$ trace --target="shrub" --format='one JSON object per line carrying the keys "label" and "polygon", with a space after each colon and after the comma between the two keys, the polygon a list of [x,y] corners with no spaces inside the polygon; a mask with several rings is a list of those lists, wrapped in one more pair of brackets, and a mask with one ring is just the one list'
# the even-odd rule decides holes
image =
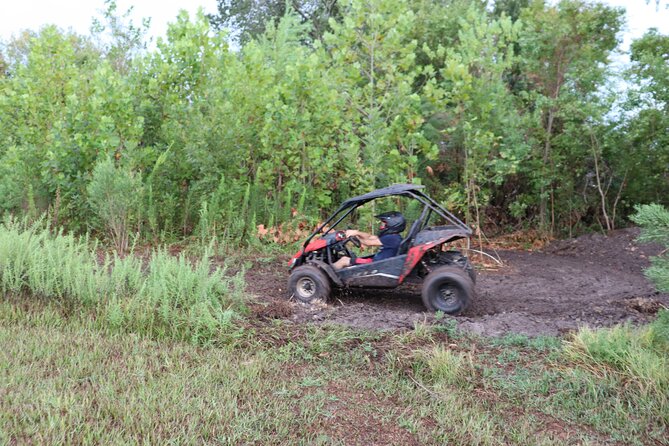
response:
{"label": "shrub", "polygon": [[35,225],[28,227],[12,221],[7,221],[0,225],[0,289],[3,294],[36,295],[92,309],[101,317],[96,318],[104,326],[159,337],[190,340],[197,343],[227,341],[238,333],[237,315],[245,310],[243,294],[243,271],[232,277],[226,277],[225,270],[213,267],[206,252],[197,262],[191,262],[183,255],[175,257],[161,250],[156,251],[146,261],[134,256],[123,258],[116,255],[99,258],[96,245],[89,246],[89,239],[61,233],[52,236],[48,230]]}
{"label": "shrub", "polygon": [[[654,204],[646,205],[636,206],[636,214],[631,216],[631,220],[640,226],[642,230],[639,240],[645,242],[653,242],[663,244],[669,251],[669,211],[660,205]],[[652,266],[645,271],[648,278],[652,280],[660,291],[669,292],[669,259],[666,254],[666,249],[663,254],[653,258],[651,258]]]}
{"label": "shrub", "polygon": [[126,169],[115,167],[114,162],[107,157],[98,162],[93,171],[92,179],[87,188],[89,204],[99,219],[100,229],[105,230],[111,238],[114,245],[119,253],[124,253],[128,250],[129,237],[133,224],[139,223],[139,210],[142,194],[142,183],[141,178]]}

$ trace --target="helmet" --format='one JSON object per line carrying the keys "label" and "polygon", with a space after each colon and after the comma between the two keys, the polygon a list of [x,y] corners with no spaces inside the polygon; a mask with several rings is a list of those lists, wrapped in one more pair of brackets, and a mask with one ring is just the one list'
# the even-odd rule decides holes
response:
{"label": "helmet", "polygon": [[398,234],[405,230],[406,225],[406,221],[404,217],[400,212],[396,211],[391,211],[381,214],[374,216],[380,220],[381,220],[379,235],[380,236],[388,234]]}

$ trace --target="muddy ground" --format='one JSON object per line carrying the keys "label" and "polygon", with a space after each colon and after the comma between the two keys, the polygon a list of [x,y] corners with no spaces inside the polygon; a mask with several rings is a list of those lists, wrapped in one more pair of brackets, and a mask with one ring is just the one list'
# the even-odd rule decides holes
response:
{"label": "muddy ground", "polygon": [[596,327],[611,326],[622,322],[641,323],[652,320],[659,307],[669,307],[669,295],[656,292],[652,284],[644,277],[642,270],[649,265],[648,257],[659,254],[661,247],[636,243],[638,229],[617,230],[608,236],[592,234],[573,239],[553,242],[541,251],[497,251],[505,266],[495,270],[479,270],[476,287],[477,295],[469,309],[461,315],[436,321],[433,314],[425,311],[421,301],[419,285],[407,285],[391,290],[336,292],[327,305],[307,305],[289,301],[286,290],[287,258],[275,263],[259,263],[247,273],[247,289],[263,304],[255,308],[260,317],[289,319],[297,323],[336,323],[358,328],[375,329],[413,328],[417,322],[438,323],[456,323],[461,330],[491,336],[519,333],[531,336],[564,334],[583,326]]}

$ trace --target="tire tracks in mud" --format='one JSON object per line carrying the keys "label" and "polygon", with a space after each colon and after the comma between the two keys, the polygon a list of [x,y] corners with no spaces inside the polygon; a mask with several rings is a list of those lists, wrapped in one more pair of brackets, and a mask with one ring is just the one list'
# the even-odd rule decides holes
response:
{"label": "tire tracks in mud", "polygon": [[437,321],[434,315],[425,311],[421,301],[419,285],[405,285],[393,290],[336,291],[327,304],[305,305],[287,301],[285,284],[289,275],[285,269],[270,265],[252,269],[247,274],[248,291],[261,301],[282,308],[280,317],[289,319],[297,323],[332,323],[367,329],[411,329],[418,323],[441,323],[452,320],[462,330],[488,336],[501,336],[512,332],[530,336],[563,334],[584,326],[603,327],[625,322],[637,324],[652,320],[657,309],[663,306],[669,307],[669,295],[657,292],[643,274],[643,269],[649,265],[648,257],[658,254],[662,249],[658,246],[637,244],[638,229],[631,228],[612,232],[609,236],[592,234],[574,239],[555,242],[541,252],[521,251],[504,251],[499,253],[505,266],[497,271],[479,271],[476,288],[477,296],[468,310],[462,315]]}

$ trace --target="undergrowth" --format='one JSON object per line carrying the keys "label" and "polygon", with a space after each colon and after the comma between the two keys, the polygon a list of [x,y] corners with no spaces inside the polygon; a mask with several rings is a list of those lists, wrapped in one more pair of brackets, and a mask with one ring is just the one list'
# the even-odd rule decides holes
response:
{"label": "undergrowth", "polygon": [[[463,334],[451,339],[452,345],[439,344],[413,352],[408,369],[413,379],[436,399],[449,402],[454,398],[466,398],[470,394],[480,395],[482,404],[494,411],[511,410],[514,414],[523,413],[531,415],[547,427],[563,425],[553,434],[565,444],[593,442],[597,444],[616,441],[631,445],[668,444],[669,408],[669,311],[663,309],[653,323],[640,327],[624,325],[594,330],[585,327],[568,339],[544,338],[532,339],[519,335],[477,340]],[[478,429],[491,428],[487,421],[470,419],[466,422],[481,424]],[[583,432],[591,430],[590,434],[576,440]]]}
{"label": "undergrowth", "polygon": [[613,379],[621,384],[634,401],[635,405],[641,406],[669,426],[669,311],[662,310],[655,321],[646,326],[640,327],[622,325],[607,329],[593,330],[586,328],[582,329],[566,345],[564,352],[567,358],[577,363],[592,374],[593,378],[602,380]]}
{"label": "undergrowth", "polygon": [[[454,337],[428,325],[404,332],[367,332],[336,326],[295,325],[280,321],[248,325],[239,342],[223,345],[193,346],[167,339],[155,340],[100,324],[81,310],[64,315],[57,300],[12,298],[0,302],[0,394],[0,421],[6,428],[0,435],[0,442],[93,443],[305,444],[476,444],[481,445],[666,444],[667,424],[660,405],[662,394],[646,392],[615,371],[608,358],[598,362],[574,347],[584,331],[568,342],[552,338],[533,339],[516,336],[490,340],[461,333]],[[641,337],[630,348],[649,348],[661,354],[665,349],[666,314],[662,314],[656,323],[628,334]],[[617,328],[597,331],[605,337],[617,332]],[[649,379],[648,385],[661,386]]]}
{"label": "undergrowth", "polygon": [[28,226],[8,219],[0,227],[0,289],[4,295],[10,294],[24,296],[32,295],[94,310],[99,322],[113,328],[154,336],[187,340],[199,343],[208,342],[225,342],[239,333],[236,319],[245,309],[243,293],[244,283],[243,271],[232,277],[226,277],[225,268],[212,268],[208,253],[193,261],[182,255],[175,257],[163,250],[154,250],[146,260],[133,255],[122,258],[114,254],[101,253],[97,244],[89,240],[60,232],[52,234],[37,224]]}

